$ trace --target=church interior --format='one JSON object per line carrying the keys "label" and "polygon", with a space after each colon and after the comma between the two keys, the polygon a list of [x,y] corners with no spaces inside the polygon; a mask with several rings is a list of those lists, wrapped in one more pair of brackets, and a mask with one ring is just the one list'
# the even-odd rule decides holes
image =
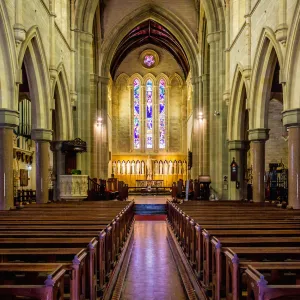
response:
{"label": "church interior", "polygon": [[0,299],[7,300],[162,299],[241,300],[300,300],[300,96],[300,0],[0,0]]}

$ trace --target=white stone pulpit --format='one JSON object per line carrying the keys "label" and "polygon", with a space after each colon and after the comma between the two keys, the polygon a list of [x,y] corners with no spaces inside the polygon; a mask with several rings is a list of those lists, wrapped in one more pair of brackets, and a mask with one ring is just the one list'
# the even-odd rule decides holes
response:
{"label": "white stone pulpit", "polygon": [[82,200],[88,197],[88,175],[60,175],[60,180],[59,184],[60,188],[60,199],[63,200]]}

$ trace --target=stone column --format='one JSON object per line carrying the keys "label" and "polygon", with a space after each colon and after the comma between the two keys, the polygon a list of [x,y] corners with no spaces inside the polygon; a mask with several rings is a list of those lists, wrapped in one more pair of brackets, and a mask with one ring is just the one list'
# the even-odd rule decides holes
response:
{"label": "stone column", "polygon": [[230,140],[228,146],[229,148],[229,158],[230,164],[232,161],[234,157],[234,159],[238,166],[238,173],[237,180],[239,183],[239,188],[236,187],[236,182],[231,180],[230,175],[231,177],[230,171],[228,172],[229,176],[228,180],[229,184],[229,199],[232,200],[242,200],[243,198],[243,192],[245,188],[244,183],[244,175],[245,169],[244,171],[245,163],[245,153],[246,145],[245,141],[235,140],[231,141]]}
{"label": "stone column", "polygon": [[0,109],[0,210],[8,210],[14,206],[13,183],[13,128],[19,125],[19,121],[18,112],[6,109]]}
{"label": "stone column", "polygon": [[53,197],[54,200],[60,200],[60,184],[59,186],[60,179],[60,175],[65,175],[65,154],[61,152],[62,142],[54,142],[52,150],[53,151],[54,159],[53,169],[53,173],[56,177],[55,180],[55,184],[53,187],[54,196]]}
{"label": "stone column", "polygon": [[203,170],[203,175],[209,175],[210,173],[210,157],[209,144],[210,142],[209,137],[210,139],[209,130],[209,78],[209,74],[204,74],[201,76],[202,80],[203,89],[202,87],[203,95],[202,94],[203,99],[203,112],[202,110],[203,116],[202,124],[203,138],[202,142],[203,152],[203,165],[202,172]]}
{"label": "stone column", "polygon": [[288,110],[283,112],[283,124],[288,127],[289,131],[288,142],[288,206],[296,209],[300,209],[300,109],[294,109],[292,110]]}
{"label": "stone column", "polygon": [[49,142],[52,138],[52,131],[45,129],[33,129],[31,135],[36,144],[36,195],[37,203],[48,203],[48,197],[49,163]]}
{"label": "stone column", "polygon": [[269,129],[262,128],[253,129],[249,130],[249,140],[251,141],[252,155],[253,177],[253,202],[263,202],[265,199],[265,188],[264,184],[265,164],[265,143],[269,136]]}
{"label": "stone column", "polygon": [[[199,119],[199,114],[201,110],[202,112],[202,108],[200,104],[199,89],[200,82],[198,81],[202,78],[199,77],[195,77],[197,78],[192,78],[193,94],[193,120],[192,149],[189,150],[192,151],[192,161],[193,165],[191,171],[191,178],[194,179],[198,178],[200,174],[200,159],[201,153],[200,146],[201,136],[202,124],[202,120]],[[190,145],[188,145],[189,149]]]}
{"label": "stone column", "polygon": [[103,117],[102,118],[102,124],[100,134],[100,146],[98,150],[99,160],[100,174],[100,178],[108,179],[108,175],[109,150],[108,143],[108,110],[107,106],[108,100],[108,90],[109,78],[103,77],[99,77],[98,94],[98,108],[100,108],[99,116]]}

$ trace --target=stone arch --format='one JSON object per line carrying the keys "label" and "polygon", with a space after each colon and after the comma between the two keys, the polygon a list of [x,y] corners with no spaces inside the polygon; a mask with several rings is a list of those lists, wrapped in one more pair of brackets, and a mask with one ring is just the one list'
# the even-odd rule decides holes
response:
{"label": "stone arch", "polygon": [[147,81],[150,80],[151,80],[154,86],[157,85],[157,81],[155,76],[151,73],[147,73],[149,74],[144,75],[143,80],[143,84],[146,85]]}
{"label": "stone arch", "polygon": [[163,79],[166,83],[167,86],[171,85],[170,84],[170,80],[168,76],[164,73],[161,73],[157,75],[156,78],[156,82],[158,86],[159,84],[161,79]]}
{"label": "stone arch", "polygon": [[184,84],[184,83],[180,75],[176,73],[175,73],[169,78],[170,86],[173,80],[177,80],[178,83],[181,88]]}
{"label": "stone arch", "polygon": [[66,72],[63,63],[60,63],[57,69],[58,72],[53,85],[52,98],[54,98],[55,89],[57,89],[57,94],[58,98],[55,107],[61,126],[59,134],[59,140],[70,140],[73,136],[73,130],[72,117],[71,108],[70,93],[68,81]]}
{"label": "stone arch", "polygon": [[267,121],[268,105],[270,97],[272,81],[277,59],[281,70],[282,70],[283,64],[283,55],[279,44],[272,29],[266,27],[263,30],[258,45],[253,66],[253,69],[251,77],[250,92],[250,116],[249,125],[250,129],[261,128],[267,128]]}
{"label": "stone arch", "polygon": [[28,81],[30,89],[30,96],[32,100],[32,106],[33,110],[32,115],[32,125],[33,129],[41,128],[46,129],[50,128],[51,121],[50,114],[51,103],[50,100],[50,81],[49,70],[44,49],[39,31],[37,26],[32,26],[27,32],[25,41],[23,42],[19,52],[18,65],[20,70],[24,61],[24,63],[28,77]]}
{"label": "stone arch", "polygon": [[[76,1],[75,6],[75,19],[74,21],[76,25],[77,29],[85,32],[92,33],[93,21],[96,10],[99,4],[99,0],[82,0],[80,1]],[[204,7],[207,17],[208,15],[208,31],[209,33],[221,30],[221,28],[224,28],[224,4],[223,0],[202,0],[200,4]],[[154,6],[146,5],[152,7]]]}
{"label": "stone arch", "polygon": [[243,134],[244,130],[243,126],[241,126],[241,122],[244,118],[245,108],[246,110],[245,96],[249,95],[246,82],[247,82],[243,75],[243,67],[239,63],[236,67],[235,74],[233,79],[232,90],[229,108],[228,121],[227,127],[228,129],[228,134],[227,136],[229,140],[244,140]]}
{"label": "stone arch", "polygon": [[133,12],[125,18],[123,20],[110,34],[110,38],[105,40],[103,46],[104,51],[100,60],[101,65],[100,68],[101,76],[108,76],[111,63],[115,52],[118,46],[127,33],[142,22],[151,19],[165,26],[178,40],[181,44],[187,56],[194,76],[198,76],[199,72],[197,61],[197,56],[198,50],[197,43],[194,37],[186,26],[177,16],[158,7],[146,5]]}
{"label": "stone arch", "polygon": [[142,77],[138,74],[133,78],[128,76],[127,74],[123,73],[119,75],[116,80],[115,83],[117,87],[121,85],[119,84],[123,81],[126,81],[127,85],[127,86],[131,84],[132,84],[133,81],[137,76],[141,83]]}
{"label": "stone arch", "polygon": [[8,13],[4,1],[0,1],[0,68],[1,72],[0,83],[0,108],[5,108],[13,110],[18,110],[18,103],[16,95],[16,85],[17,63],[17,57],[15,49],[15,43],[12,31],[11,30],[12,26],[10,24]]}
{"label": "stone arch", "polygon": [[292,109],[300,107],[299,87],[300,81],[299,82],[300,74],[300,55],[299,50],[300,28],[300,2],[297,2],[296,8],[291,24],[290,32],[288,36],[287,43],[287,47],[285,61],[284,77],[286,82],[286,102],[284,102],[284,110]]}

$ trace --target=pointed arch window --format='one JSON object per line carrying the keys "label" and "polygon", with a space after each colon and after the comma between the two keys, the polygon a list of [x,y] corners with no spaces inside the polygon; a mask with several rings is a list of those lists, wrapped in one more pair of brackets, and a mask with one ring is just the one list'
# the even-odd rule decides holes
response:
{"label": "pointed arch window", "polygon": [[141,127],[140,120],[141,122],[140,109],[141,104],[140,91],[140,81],[137,79],[135,79],[133,83],[134,93],[134,134],[133,132],[134,138],[134,149],[140,149],[141,147],[141,137],[140,133],[141,131]]}
{"label": "pointed arch window", "polygon": [[166,87],[165,80],[163,79],[161,79],[159,85],[159,149],[165,149],[166,147],[166,137],[165,139],[166,133]]}
{"label": "pointed arch window", "polygon": [[152,149],[153,147],[153,82],[149,79],[146,84],[146,148],[148,149]]}

